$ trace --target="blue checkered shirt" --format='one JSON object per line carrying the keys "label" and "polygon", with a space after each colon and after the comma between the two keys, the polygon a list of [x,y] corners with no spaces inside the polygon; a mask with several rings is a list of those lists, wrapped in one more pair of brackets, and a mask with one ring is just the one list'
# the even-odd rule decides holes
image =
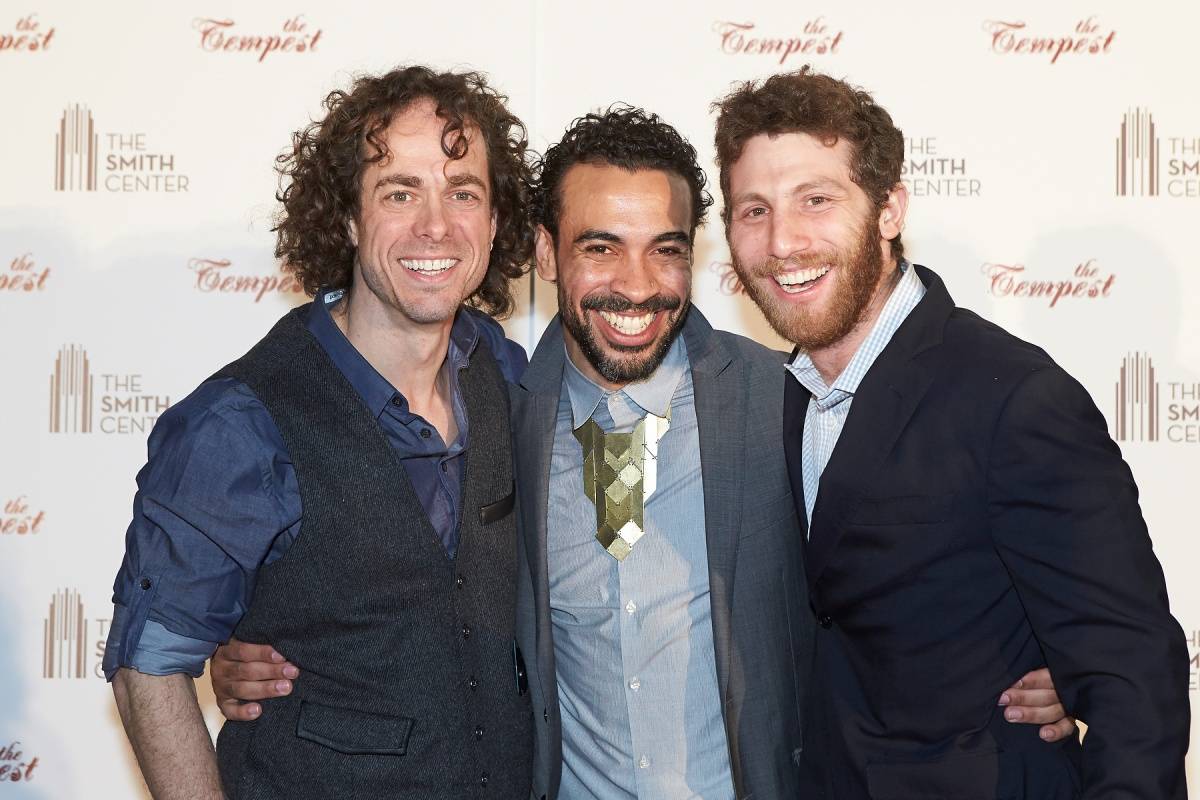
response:
{"label": "blue checkered shirt", "polygon": [[802,470],[806,513],[810,525],[821,476],[836,445],[850,411],[854,395],[863,378],[899,327],[922,298],[926,290],[916,273],[906,261],[900,261],[902,274],[870,332],[831,387],[827,385],[807,353],[799,351],[786,368],[812,396],[807,409],[803,431],[802,452]]}

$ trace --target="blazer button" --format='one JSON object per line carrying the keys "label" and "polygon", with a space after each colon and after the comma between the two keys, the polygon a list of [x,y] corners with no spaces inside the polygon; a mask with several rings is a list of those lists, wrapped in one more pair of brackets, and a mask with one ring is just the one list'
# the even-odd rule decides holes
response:
{"label": "blazer button", "polygon": [[548,709],[544,707],[543,712],[543,718],[546,723],[550,722],[549,721]]}
{"label": "blazer button", "polygon": [[818,617],[818,623],[821,627],[825,629],[829,629],[832,625],[832,619],[828,614],[823,614]]}
{"label": "blazer button", "polygon": [[461,589],[465,583],[465,579],[461,576],[458,576],[455,582],[457,587]]}
{"label": "blazer button", "polygon": [[482,740],[484,733],[484,728],[481,726],[477,726],[474,731],[475,737],[478,740]]}
{"label": "blazer button", "polygon": [[469,625],[463,624],[461,631],[463,639],[469,639],[471,634],[471,629]]}
{"label": "blazer button", "polygon": [[468,681],[468,685],[471,690],[474,691],[478,688],[479,683],[477,679],[473,676],[471,676]]}
{"label": "blazer button", "polygon": [[480,785],[486,787],[488,784],[488,773],[483,773],[480,779]]}

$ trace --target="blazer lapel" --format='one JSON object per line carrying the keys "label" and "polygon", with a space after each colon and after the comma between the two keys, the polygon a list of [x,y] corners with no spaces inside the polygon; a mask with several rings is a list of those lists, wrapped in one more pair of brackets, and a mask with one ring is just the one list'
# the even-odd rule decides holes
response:
{"label": "blazer lapel", "polygon": [[[803,537],[807,547],[808,523],[804,490],[802,449],[804,425],[808,405],[811,395],[790,373],[785,372],[783,424],[784,450],[790,484]],[[788,363],[795,357],[794,351]]]}
{"label": "blazer lapel", "polygon": [[537,642],[538,676],[543,682],[543,697],[552,697],[551,690],[555,688],[553,653],[550,630],[547,551],[547,517],[551,461],[559,397],[565,360],[560,323],[556,315],[543,335],[518,386],[513,389],[513,419],[514,447],[517,463],[518,487],[522,511],[520,535],[524,537],[531,575],[537,619]]}
{"label": "blazer lapel", "polygon": [[724,695],[728,690],[733,585],[745,471],[744,430],[746,422],[743,371],[697,308],[689,310],[683,333],[693,377],[694,403],[697,421],[704,501],[704,515],[710,589],[710,601],[718,682]]}
{"label": "blazer lapel", "polygon": [[821,477],[809,536],[806,563],[810,587],[814,588],[844,532],[845,520],[869,487],[876,484],[875,477],[930,386],[934,376],[917,358],[920,353],[939,344],[946,321],[953,308],[953,302],[939,278],[924,267],[914,266],[926,287],[926,294],[903,323],[869,370],[855,393],[850,413],[829,461]]}

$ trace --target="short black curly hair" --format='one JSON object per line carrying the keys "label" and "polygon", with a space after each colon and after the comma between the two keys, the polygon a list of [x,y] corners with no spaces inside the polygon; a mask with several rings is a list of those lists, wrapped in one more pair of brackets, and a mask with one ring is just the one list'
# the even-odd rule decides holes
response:
{"label": "short black curly hair", "polygon": [[576,164],[606,164],[629,170],[661,170],[682,177],[689,186],[692,200],[690,238],[694,238],[695,230],[704,223],[707,210],[714,202],[705,188],[706,175],[699,165],[696,151],[679,132],[656,115],[623,103],[615,103],[606,110],[592,113],[574,120],[558,143],[548,148],[541,160],[535,164],[531,205],[532,221],[545,227],[556,241],[561,207],[560,185],[569,169]]}

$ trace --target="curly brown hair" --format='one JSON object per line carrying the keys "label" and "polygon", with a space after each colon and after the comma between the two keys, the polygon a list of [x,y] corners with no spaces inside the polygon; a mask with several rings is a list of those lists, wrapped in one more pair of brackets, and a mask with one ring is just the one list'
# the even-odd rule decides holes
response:
{"label": "curly brown hair", "polygon": [[527,157],[527,132],[524,124],[505,107],[508,98],[489,86],[481,73],[436,73],[425,66],[408,66],[380,76],[358,76],[349,92],[333,91],[324,99],[325,117],[294,133],[292,147],[276,159],[281,188],[276,198],[283,204],[273,229],[278,234],[275,254],[313,296],[323,287],[346,288],[351,285],[356,249],[350,235],[350,223],[359,213],[361,179],[368,166],[390,157],[384,137],[392,118],[418,100],[434,101],[438,117],[444,120],[442,148],[447,157],[458,160],[467,154],[466,125],[478,128],[485,144],[497,227],[485,278],[467,302],[493,315],[506,316],[514,306],[510,282],[527,271],[534,237],[528,222],[530,167]]}
{"label": "curly brown hair", "polygon": [[[832,146],[841,138],[851,145],[850,175],[853,181],[864,190],[877,209],[882,208],[893,188],[900,183],[904,152],[904,137],[886,110],[879,106],[867,91],[805,67],[796,71],[773,75],[761,82],[751,80],[737,85],[731,93],[712,105],[718,114],[715,139],[724,209],[721,217],[728,227],[731,212],[729,174],[748,140],[760,134],[807,133]],[[903,255],[903,246],[898,234],[891,242],[891,253],[898,261]]]}

